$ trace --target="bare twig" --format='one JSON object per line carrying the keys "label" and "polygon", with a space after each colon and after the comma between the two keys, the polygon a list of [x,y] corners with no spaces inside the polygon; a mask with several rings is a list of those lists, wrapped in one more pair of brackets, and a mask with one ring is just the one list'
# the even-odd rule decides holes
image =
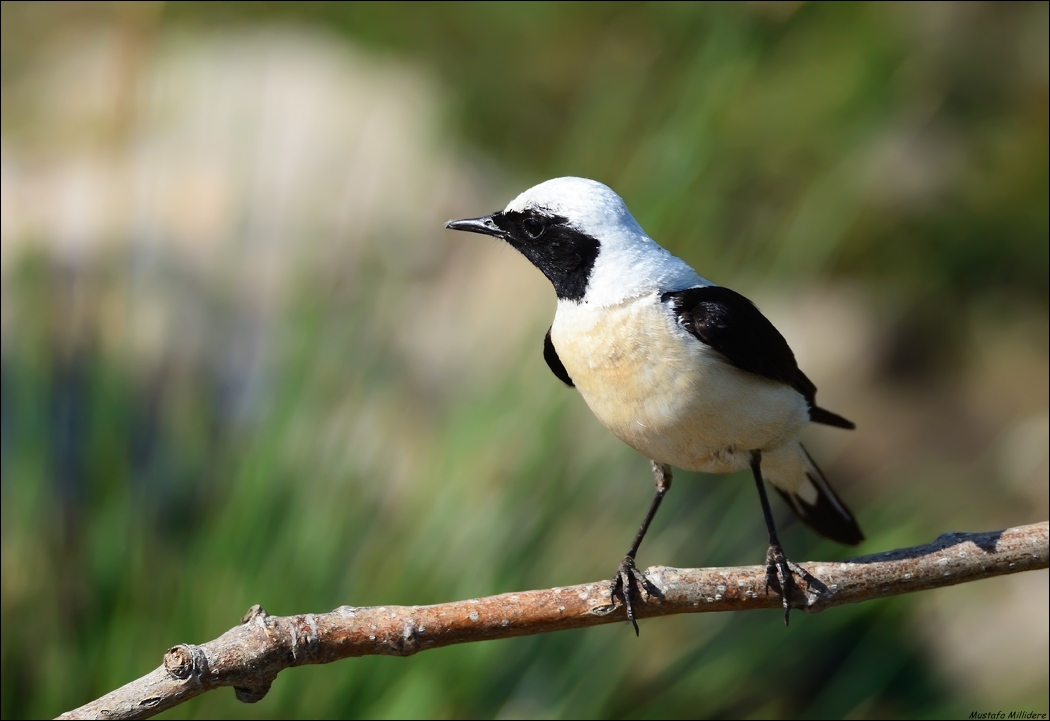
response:
{"label": "bare twig", "polygon": [[[265,695],[277,674],[285,668],[374,654],[407,656],[426,649],[462,643],[580,628],[626,620],[620,602],[610,603],[608,581],[568,587],[514,593],[429,606],[341,607],[329,613],[271,617],[257,605],[248,611],[240,625],[202,646],[182,644],[167,650],[162,665],[149,674],[58,718],[145,719],[212,689],[232,685],[239,701],[256,702]],[[931,544],[840,561],[799,564],[805,573],[791,605],[814,613],[834,606],[957,584],[988,577],[1048,567],[1048,522],[994,532],[944,534]],[[656,566],[645,570],[655,592],[634,603],[639,618],[685,613],[781,608],[780,597],[766,588],[766,569],[761,566],[691,569]]]}

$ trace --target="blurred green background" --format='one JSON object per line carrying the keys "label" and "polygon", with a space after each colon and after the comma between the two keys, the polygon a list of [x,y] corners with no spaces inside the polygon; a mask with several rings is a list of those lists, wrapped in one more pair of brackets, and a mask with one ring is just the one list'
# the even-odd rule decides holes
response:
{"label": "blurred green background", "polygon": [[[323,3],[37,4],[2,3],[2,717],[55,716],[155,668],[169,645],[214,639],[256,602],[275,615],[328,610],[343,604],[422,604],[610,577],[652,496],[648,463],[610,436],[542,363],[541,341],[555,308],[551,287],[524,259],[488,240],[443,231],[445,220],[494,211],[531,184],[562,174],[596,177],[616,189],[651,235],[711,279],[752,297],[787,337],[827,407],[858,421],[856,433],[814,428],[805,440],[868,533],[861,553],[928,541],[948,530],[990,530],[1048,518],[1048,4],[327,4]],[[653,717],[954,717],[985,710],[1048,710],[1048,575],[1043,571],[793,618],[786,630],[777,611],[643,621],[640,640],[624,625],[288,670],[256,706],[219,690],[170,711],[168,717]],[[681,474],[639,557],[641,566],[759,564],[766,548],[761,514],[749,477]],[[795,560],[840,558],[855,552],[818,539],[777,503],[785,548]]]}

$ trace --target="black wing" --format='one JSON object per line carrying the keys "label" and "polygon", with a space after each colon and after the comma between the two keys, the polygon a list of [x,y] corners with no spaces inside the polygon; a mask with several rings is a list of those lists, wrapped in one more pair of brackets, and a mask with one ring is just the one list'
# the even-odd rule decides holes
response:
{"label": "black wing", "polygon": [[569,386],[574,387],[573,383],[558,355],[551,339],[550,330],[548,328],[544,341],[544,359],[556,377]]}
{"label": "black wing", "polygon": [[795,358],[786,341],[776,329],[747,298],[729,289],[716,286],[707,286],[662,294],[662,301],[669,304],[676,314],[679,324],[697,338],[720,353],[733,365],[743,370],[784,383],[798,391],[808,401],[811,421],[844,428],[854,428],[854,424],[838,415],[817,407],[815,401],[816,387],[798,367]]}

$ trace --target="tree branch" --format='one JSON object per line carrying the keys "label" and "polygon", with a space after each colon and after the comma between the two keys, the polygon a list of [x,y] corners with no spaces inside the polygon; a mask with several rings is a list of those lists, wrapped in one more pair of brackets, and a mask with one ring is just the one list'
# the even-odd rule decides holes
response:
{"label": "tree branch", "polygon": [[[285,668],[374,654],[404,656],[447,645],[581,628],[627,620],[620,602],[610,603],[608,581],[567,587],[521,592],[428,606],[340,607],[328,613],[278,617],[253,605],[238,626],[201,646],[182,644],[168,650],[159,669],[59,718],[66,719],[104,718],[115,719],[147,718],[222,685],[234,687],[238,700],[250,703],[263,699],[276,675]],[[792,606],[812,613],[841,605],[1048,567],[1048,522],[994,532],[944,534],[931,544],[839,561],[805,563]],[[781,608],[780,596],[766,588],[766,570],[764,566],[688,569],[654,566],[645,572],[652,585],[649,595],[634,603],[639,618],[685,613]]]}

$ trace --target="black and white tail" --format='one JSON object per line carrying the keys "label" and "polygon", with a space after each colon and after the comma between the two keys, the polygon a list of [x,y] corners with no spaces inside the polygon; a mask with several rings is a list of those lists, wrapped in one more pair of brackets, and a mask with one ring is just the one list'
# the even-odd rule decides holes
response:
{"label": "black and white tail", "polygon": [[803,522],[825,537],[849,545],[855,545],[863,541],[864,537],[852,513],[835,493],[809,455],[799,442],[794,442],[776,450],[763,452],[761,462],[762,475],[779,492]]}

